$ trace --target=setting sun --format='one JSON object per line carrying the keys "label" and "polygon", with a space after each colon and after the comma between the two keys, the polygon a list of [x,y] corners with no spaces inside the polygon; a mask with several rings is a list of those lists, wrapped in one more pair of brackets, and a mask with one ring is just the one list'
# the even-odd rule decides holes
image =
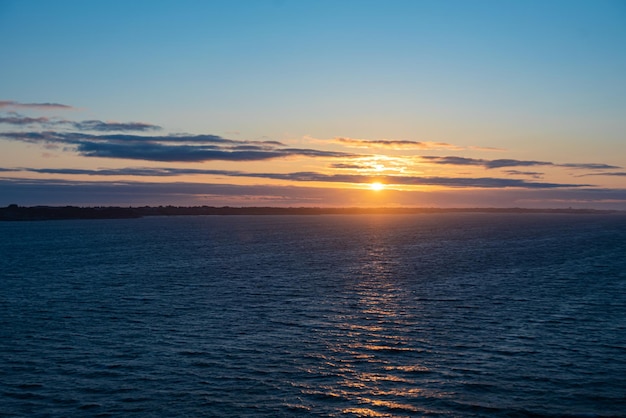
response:
{"label": "setting sun", "polygon": [[384,189],[384,185],[382,183],[378,182],[375,182],[370,184],[370,188],[375,191],[379,191]]}

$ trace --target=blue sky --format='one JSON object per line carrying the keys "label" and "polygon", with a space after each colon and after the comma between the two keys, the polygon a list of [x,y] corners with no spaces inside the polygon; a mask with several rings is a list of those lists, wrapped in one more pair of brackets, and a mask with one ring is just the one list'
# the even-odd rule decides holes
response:
{"label": "blue sky", "polygon": [[[443,206],[626,207],[626,1],[130,1],[0,1],[0,112],[0,204],[169,204]],[[152,188],[149,197],[133,192],[139,185]],[[371,191],[370,182],[385,182],[385,190]],[[142,131],[129,121],[155,127]],[[36,106],[43,103],[63,104],[68,107]],[[174,182],[186,192],[172,193]],[[110,125],[84,124],[96,120]],[[115,184],[121,193],[109,192]],[[206,142],[207,134],[219,138]]]}

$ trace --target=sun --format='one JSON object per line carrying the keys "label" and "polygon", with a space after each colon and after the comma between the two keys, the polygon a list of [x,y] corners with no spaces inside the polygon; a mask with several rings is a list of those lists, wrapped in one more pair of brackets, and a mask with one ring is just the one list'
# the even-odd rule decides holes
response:
{"label": "sun", "polygon": [[370,186],[371,190],[378,191],[383,190],[385,185],[379,182],[374,182],[370,184]]}

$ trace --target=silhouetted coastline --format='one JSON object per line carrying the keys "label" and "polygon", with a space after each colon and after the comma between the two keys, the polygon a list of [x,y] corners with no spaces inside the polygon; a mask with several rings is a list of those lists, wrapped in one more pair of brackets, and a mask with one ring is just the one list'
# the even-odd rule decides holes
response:
{"label": "silhouetted coastline", "polygon": [[0,209],[0,221],[64,220],[77,219],[126,219],[153,216],[248,215],[333,215],[398,214],[453,213],[519,213],[523,214],[534,213],[593,214],[625,213],[624,211],[588,209],[559,208],[555,209],[505,208],[387,208],[360,208],[356,207],[340,208],[305,207],[228,207],[198,206],[190,207],[168,206],[120,207],[110,207],[42,206],[24,207],[13,204]]}

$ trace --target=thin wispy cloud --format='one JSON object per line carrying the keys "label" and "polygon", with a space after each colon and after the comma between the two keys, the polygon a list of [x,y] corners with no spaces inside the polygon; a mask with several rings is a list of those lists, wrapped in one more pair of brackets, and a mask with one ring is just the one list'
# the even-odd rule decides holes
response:
{"label": "thin wispy cloud", "polygon": [[512,175],[517,175],[530,176],[536,179],[541,179],[544,173],[531,171],[510,170],[505,170],[504,173]]}
{"label": "thin wispy cloud", "polygon": [[163,129],[159,126],[151,124],[139,122],[105,122],[98,120],[89,120],[85,121],[72,123],[72,127],[79,130],[96,131],[153,131],[159,130]]}
{"label": "thin wispy cloud", "polygon": [[571,164],[555,164],[556,166],[568,168],[581,169],[597,170],[606,169],[618,169],[623,167],[611,165],[598,163],[585,163],[575,164],[577,163]]}
{"label": "thin wispy cloud", "polygon": [[350,169],[357,170],[368,169],[372,169],[371,165],[356,164],[346,163],[337,163],[333,164],[329,165],[330,168],[343,169]]}
{"label": "thin wispy cloud", "polygon": [[502,152],[507,150],[503,148],[493,147],[492,147],[472,146],[470,146],[466,147],[470,150],[481,151],[487,151]]}
{"label": "thin wispy cloud", "polygon": [[494,160],[480,159],[452,156],[447,156],[443,157],[437,156],[421,156],[420,158],[434,164],[470,166],[480,166],[489,169],[512,167],[551,166],[578,169],[589,169],[593,170],[600,169],[618,169],[622,167],[605,164],[591,163],[577,163],[559,164],[551,162],[527,160],[505,159],[498,159]]}
{"label": "thin wispy cloud", "polygon": [[5,124],[17,126],[41,125],[50,123],[50,118],[44,117],[29,117],[21,115],[16,113],[11,112],[6,114],[0,114],[0,124]]}
{"label": "thin wispy cloud", "polygon": [[443,142],[428,142],[405,140],[369,140],[341,137],[337,137],[332,141],[347,146],[357,148],[382,148],[398,150],[433,150],[437,149],[460,150],[464,148]]}
{"label": "thin wispy cloud", "polygon": [[332,142],[338,143],[344,146],[355,148],[376,149],[407,150],[451,150],[458,151],[462,150],[485,151],[492,152],[496,151],[501,152],[506,150],[502,148],[477,146],[470,146],[464,147],[444,142],[426,141],[398,140],[391,140],[385,139],[371,140],[343,137],[335,137]]}
{"label": "thin wispy cloud", "polygon": [[5,100],[0,102],[0,109],[8,108],[9,109],[22,109],[45,110],[71,110],[76,108],[68,105],[57,103],[47,103],[49,102],[41,103],[23,103],[15,101],[9,101]]}
{"label": "thin wispy cloud", "polygon": [[116,132],[137,131],[153,131],[160,130],[161,126],[140,122],[120,122],[93,120],[89,120],[76,122],[63,119],[50,118],[46,117],[28,117],[14,112],[10,112],[5,114],[0,114],[0,124],[4,124],[16,126],[28,126],[39,125],[48,128],[67,128],[84,131]]}
{"label": "thin wispy cloud", "polygon": [[597,176],[611,176],[622,177],[626,177],[626,172],[600,172],[598,173],[590,173],[577,176],[578,177]]}

